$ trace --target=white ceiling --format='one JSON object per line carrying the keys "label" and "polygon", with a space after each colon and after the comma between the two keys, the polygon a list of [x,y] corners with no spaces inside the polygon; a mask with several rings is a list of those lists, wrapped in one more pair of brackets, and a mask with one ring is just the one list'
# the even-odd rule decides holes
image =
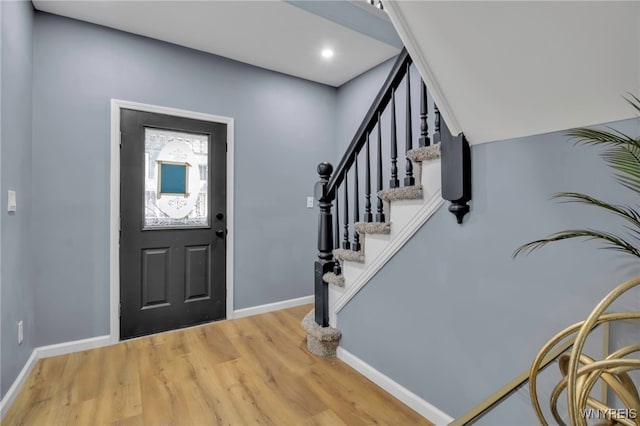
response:
{"label": "white ceiling", "polygon": [[[272,70],[333,86],[339,86],[354,77],[399,53],[398,48],[303,9],[290,3],[276,0],[264,1],[100,1],[93,0],[77,1],[58,1],[34,0],[33,4],[37,10],[74,18],[208,52]],[[319,52],[325,47],[331,47],[336,55],[330,60],[323,59]],[[356,8],[366,15],[366,8]]]}
{"label": "white ceiling", "polygon": [[640,2],[587,1],[549,2],[500,1],[484,2],[386,1],[385,7],[399,34],[437,101],[444,118],[455,133],[463,131],[471,143],[480,143],[614,121],[634,117],[634,111],[622,98],[629,92],[640,95]]}

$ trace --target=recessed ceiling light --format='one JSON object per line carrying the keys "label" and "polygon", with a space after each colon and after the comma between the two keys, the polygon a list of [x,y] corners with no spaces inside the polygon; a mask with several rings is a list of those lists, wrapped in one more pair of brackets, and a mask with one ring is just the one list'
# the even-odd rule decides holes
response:
{"label": "recessed ceiling light", "polygon": [[333,57],[334,56],[334,52],[333,50],[329,48],[324,48],[321,53],[322,57],[328,59]]}

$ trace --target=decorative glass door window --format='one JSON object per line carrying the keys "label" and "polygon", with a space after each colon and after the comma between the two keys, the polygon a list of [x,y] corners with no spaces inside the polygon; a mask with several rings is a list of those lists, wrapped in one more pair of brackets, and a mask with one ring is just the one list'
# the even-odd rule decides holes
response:
{"label": "decorative glass door window", "polygon": [[208,135],[195,134],[151,128],[145,128],[145,187],[144,198],[145,208],[143,230],[174,228],[197,227],[209,227],[208,194],[208,153],[209,139]]}

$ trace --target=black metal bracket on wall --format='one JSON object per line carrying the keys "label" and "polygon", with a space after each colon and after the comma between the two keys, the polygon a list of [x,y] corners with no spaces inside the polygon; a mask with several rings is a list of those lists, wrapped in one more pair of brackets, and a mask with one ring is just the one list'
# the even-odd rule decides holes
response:
{"label": "black metal bracket on wall", "polygon": [[441,167],[442,189],[442,197],[450,202],[449,211],[455,215],[458,225],[462,223],[464,217],[470,210],[468,203],[471,199],[471,162],[470,147],[463,133],[456,136],[452,135],[443,119],[440,131],[441,145]]}

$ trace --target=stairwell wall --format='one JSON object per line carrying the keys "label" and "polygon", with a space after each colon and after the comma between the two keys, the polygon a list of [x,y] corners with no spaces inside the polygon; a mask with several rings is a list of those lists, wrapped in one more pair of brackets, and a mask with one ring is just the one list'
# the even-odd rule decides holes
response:
{"label": "stairwell wall", "polygon": [[[562,132],[547,134],[472,146],[472,174],[473,196],[471,212],[460,227],[444,206],[417,232],[407,244],[338,315],[338,327],[343,333],[341,346],[451,416],[458,417],[529,367],[540,346],[559,330],[586,317],[600,299],[618,283],[640,273],[637,260],[609,251],[598,250],[596,243],[569,241],[551,245],[528,256],[512,259],[513,250],[522,244],[560,230],[585,227],[624,232],[619,221],[586,206],[570,204],[561,205],[550,200],[551,194],[561,191],[583,192],[619,204],[635,204],[636,195],[618,185],[594,147],[573,146]],[[639,119],[608,124],[634,137],[640,135]],[[640,292],[636,291],[621,302],[626,308],[640,309]]]}

